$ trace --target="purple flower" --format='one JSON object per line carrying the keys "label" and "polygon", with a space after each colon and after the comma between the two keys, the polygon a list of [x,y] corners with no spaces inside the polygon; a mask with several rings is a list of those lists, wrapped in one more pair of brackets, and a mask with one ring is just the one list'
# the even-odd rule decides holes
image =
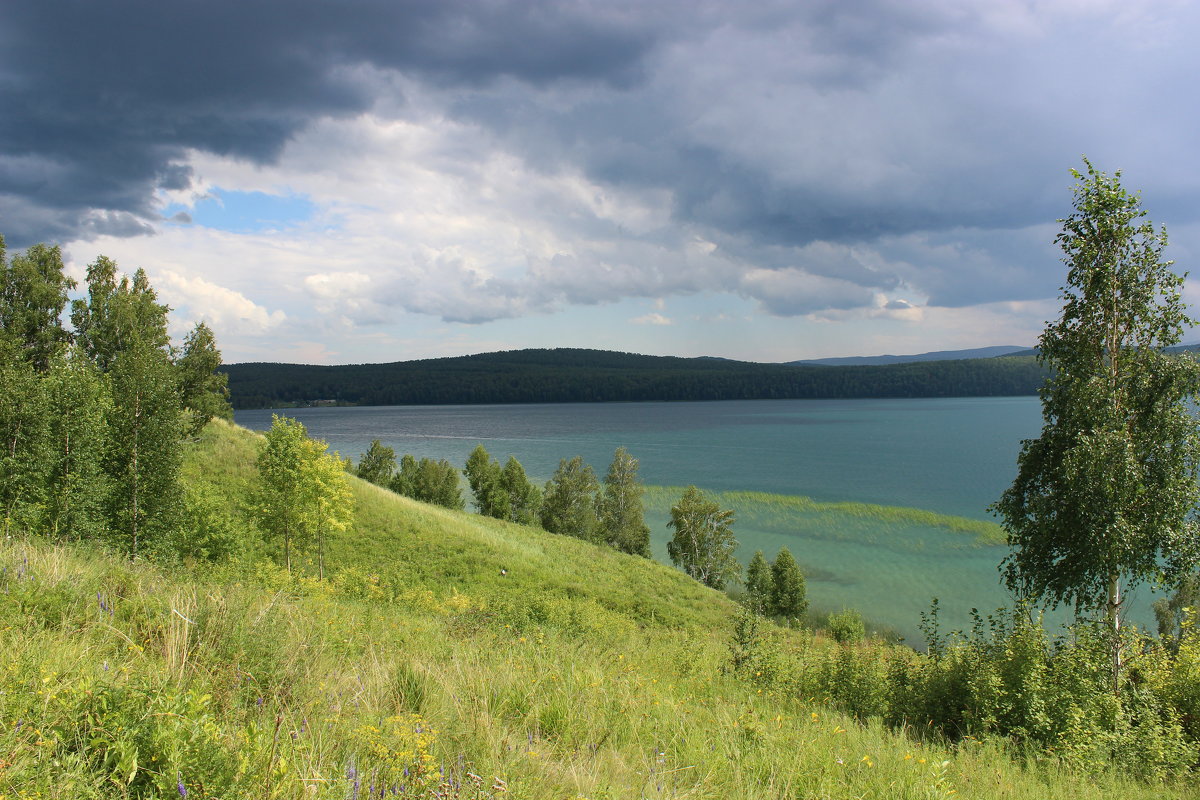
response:
{"label": "purple flower", "polygon": [[180,777],[177,783],[177,789],[179,794],[181,798],[186,798],[187,794],[187,790],[185,785]]}

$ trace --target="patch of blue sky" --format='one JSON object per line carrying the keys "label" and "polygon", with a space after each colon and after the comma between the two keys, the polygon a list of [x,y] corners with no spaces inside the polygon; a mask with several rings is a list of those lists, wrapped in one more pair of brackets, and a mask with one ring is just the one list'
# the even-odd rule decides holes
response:
{"label": "patch of blue sky", "polygon": [[190,208],[174,203],[162,211],[164,218],[186,223],[189,219],[192,224],[234,233],[254,233],[290,227],[311,219],[317,206],[305,195],[295,194],[283,195],[227,190],[216,188]]}

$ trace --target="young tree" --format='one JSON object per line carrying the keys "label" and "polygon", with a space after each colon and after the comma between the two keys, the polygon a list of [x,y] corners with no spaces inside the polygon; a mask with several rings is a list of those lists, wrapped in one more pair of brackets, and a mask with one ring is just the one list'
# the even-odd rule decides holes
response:
{"label": "young tree", "polygon": [[6,534],[16,527],[26,530],[35,529],[43,515],[51,449],[49,436],[51,398],[43,378],[56,354],[61,350],[68,336],[58,320],[74,282],[64,276],[60,250],[39,244],[7,260],[4,239],[0,236],[0,521]]}
{"label": "young tree", "polygon": [[375,439],[371,443],[367,451],[361,456],[355,472],[358,477],[380,486],[388,486],[396,467],[395,451],[391,447],[383,446],[379,440]]}
{"label": "young tree", "polygon": [[212,562],[221,562],[235,557],[245,549],[247,543],[238,523],[225,508],[219,495],[210,488],[199,486],[189,486],[185,491],[183,504],[184,508],[183,521],[177,534],[173,553],[182,560]]}
{"label": "young tree", "polygon": [[4,240],[0,235],[0,331],[13,339],[21,358],[29,363],[40,373],[46,372],[55,353],[59,351],[69,338],[60,321],[60,316],[68,300],[67,291],[75,287],[75,281],[65,276],[60,248],[39,244],[13,256],[10,262],[6,261]]}
{"label": "young tree", "polygon": [[49,430],[44,527],[49,536],[66,541],[101,538],[104,527],[105,498],[110,497],[109,480],[103,468],[108,438],[107,422],[112,412],[112,402],[109,381],[77,348],[73,347],[54,358],[44,379]]}
{"label": "young tree", "polygon": [[112,402],[108,419],[110,441],[105,464],[111,490],[109,517],[113,542],[127,552],[130,558],[136,558],[142,546],[169,533],[178,520],[182,498],[180,475],[182,460],[181,444],[183,429],[174,371],[165,349],[131,332],[124,349],[111,361],[108,375],[112,389]]}
{"label": "young tree", "polygon": [[679,502],[671,508],[671,521],[666,525],[674,530],[673,540],[668,543],[668,553],[674,564],[680,567],[690,576],[710,587],[721,590],[729,579],[739,577],[742,569],[733,554],[738,544],[731,531],[735,513],[731,510],[722,510],[716,502],[707,499],[703,493],[693,485],[684,492]]}
{"label": "young tree", "polygon": [[3,396],[0,406],[0,514],[5,536],[15,529],[31,530],[36,524],[44,498],[48,443],[48,400],[45,386],[33,364],[25,358],[24,350],[16,338],[0,330],[0,385]]}
{"label": "young tree", "polygon": [[[1190,570],[1199,549],[1195,523],[1188,519],[1198,500],[1197,467],[1200,462],[1200,436],[1188,405],[1196,396],[1200,369],[1191,357],[1166,354],[1164,348],[1179,342],[1188,319],[1181,296],[1182,280],[1161,257],[1167,234],[1145,220],[1139,196],[1129,194],[1120,184],[1120,172],[1110,178],[1085,161],[1086,173],[1075,172],[1074,211],[1056,238],[1068,269],[1061,318],[1047,327],[1039,341],[1039,360],[1052,370],[1041,393],[1044,424],[1040,438],[1023,442],[1015,481],[992,508],[1003,520],[1011,550],[1002,567],[1008,587],[1028,598],[1103,612],[1118,642],[1122,584],[1161,579],[1175,584]],[[1114,686],[1120,669],[1120,652],[1114,643]]]}
{"label": "young tree", "polygon": [[510,456],[500,474],[499,483],[509,500],[509,521],[524,525],[539,525],[539,514],[542,502],[541,492],[528,478],[522,466],[515,457]]}
{"label": "young tree", "polygon": [[221,364],[221,352],[217,349],[213,331],[202,321],[187,336],[179,356],[175,362],[178,373],[180,402],[188,418],[186,436],[196,437],[212,418],[232,419],[233,413],[229,400],[228,375],[217,371]]}
{"label": "young tree", "polygon": [[770,566],[761,550],[757,550],[747,566],[745,582],[746,594],[746,605],[755,613],[765,615],[771,612],[772,602],[773,579]]}
{"label": "young tree", "polygon": [[649,528],[645,525],[642,498],[644,490],[638,478],[638,460],[629,454],[625,447],[618,447],[605,479],[603,492],[599,501],[599,512],[601,535],[606,542],[618,550],[647,558],[651,557]]}
{"label": "young tree", "polygon": [[417,485],[424,494],[424,499],[433,504],[457,510],[463,509],[464,505],[458,471],[449,461],[444,459],[436,461],[423,457],[418,465],[418,478]]}
{"label": "young tree", "polygon": [[437,461],[424,457],[418,462],[412,455],[406,454],[402,457],[400,469],[395,475],[390,485],[392,491],[420,501],[458,510],[464,507],[458,472],[450,462],[444,459]]}
{"label": "young tree", "polygon": [[90,359],[103,371],[108,372],[120,353],[130,348],[135,340],[149,347],[169,353],[169,339],[165,322],[170,308],[159,303],[144,270],[138,269],[131,278],[123,276],[118,280],[117,263],[101,255],[87,269],[88,298],[73,301],[71,317],[76,340]]}
{"label": "young tree", "polygon": [[268,536],[281,540],[286,568],[292,572],[292,546],[304,535],[304,516],[307,498],[307,486],[303,463],[308,453],[306,428],[296,419],[273,415],[272,427],[266,434],[257,458],[260,487],[258,495],[258,514],[260,525]]}
{"label": "young tree", "polygon": [[596,541],[599,522],[597,511],[597,496],[599,484],[591,467],[584,464],[581,455],[568,460],[562,459],[554,475],[545,485],[540,516],[542,526],[549,532],[573,536],[590,541]]}
{"label": "young tree", "polygon": [[463,471],[474,497],[474,502],[480,514],[501,519],[508,519],[511,512],[510,498],[501,483],[501,467],[488,453],[481,443],[470,454]]}
{"label": "young tree", "polygon": [[807,610],[806,585],[804,576],[788,548],[782,547],[771,566],[771,611],[790,620],[800,619]]}
{"label": "young tree", "polygon": [[145,541],[169,533],[177,520],[183,493],[179,477],[183,431],[177,376],[171,360],[167,330],[168,307],[159,303],[143,269],[116,281],[116,264],[101,256],[88,270],[89,299],[75,301],[72,314],[79,346],[108,377],[113,399],[108,419],[110,442],[105,463],[111,493],[108,512],[110,537],[134,559]]}
{"label": "young tree", "polygon": [[415,490],[416,475],[418,466],[416,459],[410,454],[404,454],[399,461],[398,467],[394,472],[388,484],[388,488],[393,492],[400,495],[416,499]]}
{"label": "young tree", "polygon": [[300,478],[303,484],[301,491],[304,508],[303,521],[316,541],[318,560],[318,577],[323,580],[325,576],[325,555],[327,538],[332,534],[345,531],[353,521],[354,501],[342,462],[337,453],[328,453],[326,442],[306,438],[302,443],[301,451]]}

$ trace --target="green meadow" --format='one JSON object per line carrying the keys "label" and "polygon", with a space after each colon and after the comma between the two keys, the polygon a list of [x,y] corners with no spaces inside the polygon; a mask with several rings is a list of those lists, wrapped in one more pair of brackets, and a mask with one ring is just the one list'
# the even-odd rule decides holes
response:
{"label": "green meadow", "polygon": [[[0,798],[516,798],[888,798],[1150,798],[1198,796],[1193,782],[1074,762],[999,738],[946,740],[918,729],[885,727],[877,716],[858,713],[851,689],[912,651],[878,641],[838,644],[820,633],[765,625],[750,673],[736,666],[735,603],[661,564],[544,531],[421,504],[353,479],[357,524],[330,544],[328,581],[283,571],[263,544],[223,567],[130,562],[97,549],[12,538],[0,547]],[[257,435],[215,420],[188,452],[185,480],[218,496],[229,519],[250,531]],[[971,545],[993,534],[950,517],[858,504],[816,504],[801,498],[732,493],[721,498],[758,526],[787,518],[892,520],[897,525],[942,525]],[[784,680],[762,672],[785,662],[797,678]],[[651,509],[673,495],[672,489],[652,489]]]}

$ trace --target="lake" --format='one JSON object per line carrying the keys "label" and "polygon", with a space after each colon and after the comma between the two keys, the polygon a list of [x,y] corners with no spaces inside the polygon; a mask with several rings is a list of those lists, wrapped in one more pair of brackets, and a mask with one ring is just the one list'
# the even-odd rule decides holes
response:
{"label": "lake", "polygon": [[[1021,440],[1037,436],[1042,422],[1037,397],[873,400],[809,400],[465,406],[337,407],[291,409],[281,412],[303,421],[310,434],[356,460],[375,438],[402,454],[448,460],[460,467],[479,442],[501,463],[513,454],[536,482],[548,479],[561,459],[581,454],[602,480],[615,449],[624,445],[640,462],[640,476],[648,486],[695,486],[717,492],[749,491],[806,496],[823,503],[849,502],[922,509],[973,520],[992,520],[986,509],[1013,480]],[[731,504],[743,521],[734,525],[743,564],[760,548],[770,559],[785,544],[810,575],[807,592],[814,609],[859,608],[867,618],[918,642],[917,622],[933,597],[939,597],[945,626],[966,627],[972,606],[986,612],[1010,601],[996,570],[1006,548],[979,545],[973,536],[938,525],[916,524],[885,513],[768,513]],[[662,505],[647,512],[656,557],[666,563],[667,509]],[[271,410],[238,410],[237,423],[259,431],[271,427]],[[1147,621],[1150,592],[1142,588],[1133,598],[1135,616]]]}

